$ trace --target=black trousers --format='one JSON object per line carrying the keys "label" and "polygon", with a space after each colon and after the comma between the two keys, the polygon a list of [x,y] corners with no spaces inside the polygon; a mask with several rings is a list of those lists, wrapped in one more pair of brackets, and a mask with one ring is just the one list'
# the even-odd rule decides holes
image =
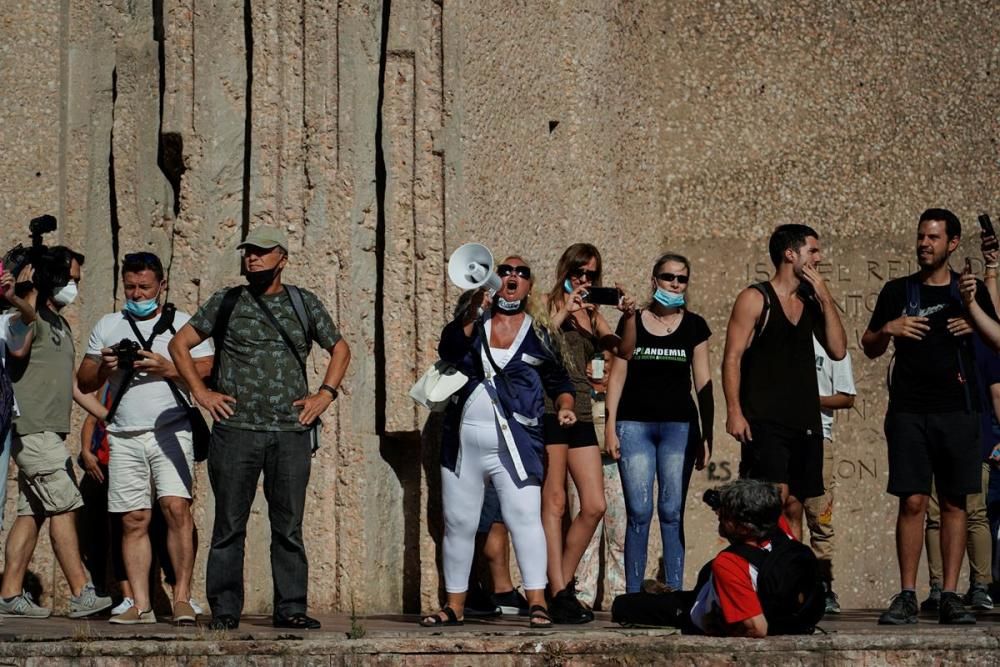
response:
{"label": "black trousers", "polygon": [[254,431],[218,425],[214,426],[208,460],[208,471],[216,502],[214,526],[207,566],[206,586],[208,601],[214,616],[228,615],[240,617],[244,602],[244,564],[246,527],[261,472],[271,530],[270,552],[274,595],[274,616],[286,616],[305,612],[307,607],[308,565],[302,535],[302,525],[307,485],[310,474],[312,454],[310,433],[306,431]]}

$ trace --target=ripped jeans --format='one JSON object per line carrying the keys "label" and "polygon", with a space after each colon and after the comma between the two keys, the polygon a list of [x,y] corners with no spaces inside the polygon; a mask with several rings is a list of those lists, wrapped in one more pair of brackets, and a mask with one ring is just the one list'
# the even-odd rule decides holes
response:
{"label": "ripped jeans", "polygon": [[689,422],[651,422],[621,421],[616,424],[616,432],[620,441],[621,455],[619,466],[627,517],[627,526],[624,549],[626,593],[639,592],[646,572],[649,530],[653,511],[653,483],[655,474],[658,488],[656,507],[658,512],[663,551],[663,564],[666,584],[675,590],[683,588],[684,558],[683,512],[686,494],[694,462],[694,454],[688,450]]}

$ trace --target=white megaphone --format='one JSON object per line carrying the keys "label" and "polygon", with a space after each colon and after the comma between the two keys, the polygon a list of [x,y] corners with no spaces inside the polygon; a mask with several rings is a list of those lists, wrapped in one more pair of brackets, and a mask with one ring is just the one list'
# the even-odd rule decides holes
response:
{"label": "white megaphone", "polygon": [[477,289],[485,286],[493,296],[502,286],[501,278],[493,271],[493,256],[489,249],[482,244],[474,243],[466,243],[453,252],[449,260],[448,267],[449,278],[457,286],[463,289]]}

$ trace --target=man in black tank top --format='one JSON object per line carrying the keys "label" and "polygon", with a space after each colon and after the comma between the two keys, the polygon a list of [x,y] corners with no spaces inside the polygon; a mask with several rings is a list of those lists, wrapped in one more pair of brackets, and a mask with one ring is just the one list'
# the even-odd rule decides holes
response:
{"label": "man in black tank top", "polygon": [[776,272],[770,281],[750,286],[739,294],[729,320],[722,371],[727,410],[727,432],[741,443],[740,476],[775,483],[781,490],[784,515],[799,540],[802,533],[802,499],[823,495],[823,448],[820,406],[812,338],[814,333],[833,361],[846,356],[846,334],[828,287],[816,268],[821,259],[817,232],[806,225],[791,224],[778,226],[769,239],[769,253]]}
{"label": "man in black tank top", "polygon": [[891,340],[895,349],[885,426],[889,468],[888,493],[899,497],[896,537],[902,588],[878,623],[897,625],[917,623],[916,581],[932,479],[936,485],[941,513],[942,591],[938,608],[940,624],[972,624],[976,618],[965,610],[956,590],[963,556],[966,550],[966,495],[981,492],[981,455],[979,428],[979,399],[971,333],[976,332],[991,350],[1000,349],[1000,324],[984,284],[976,279],[969,266],[961,275],[949,270],[949,256],[957,249],[961,236],[960,220],[946,209],[928,209],[921,215],[917,228],[916,259],[920,270],[913,275],[887,282],[880,292],[868,326],[861,340],[865,355],[874,359],[885,353]]}

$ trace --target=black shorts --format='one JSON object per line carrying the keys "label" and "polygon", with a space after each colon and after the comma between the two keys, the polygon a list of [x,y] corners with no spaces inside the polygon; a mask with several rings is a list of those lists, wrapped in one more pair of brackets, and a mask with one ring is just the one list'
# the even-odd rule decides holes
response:
{"label": "black shorts", "polygon": [[824,495],[823,474],[823,445],[822,432],[808,432],[772,422],[749,421],[753,442],[741,446],[740,477],[789,485],[789,494],[800,500]]}
{"label": "black shorts", "polygon": [[950,496],[962,496],[981,492],[981,475],[982,455],[980,441],[980,414],[973,412],[958,411],[943,413],[917,413],[891,412],[886,415],[884,427],[888,448],[889,480],[887,492],[902,498],[912,494],[930,494],[932,478],[939,493]]}
{"label": "black shorts", "polygon": [[552,414],[545,414],[543,423],[544,431],[544,445],[568,445],[570,449],[591,446],[599,446],[593,421],[578,421],[570,427],[563,427],[559,425],[557,416]]}

